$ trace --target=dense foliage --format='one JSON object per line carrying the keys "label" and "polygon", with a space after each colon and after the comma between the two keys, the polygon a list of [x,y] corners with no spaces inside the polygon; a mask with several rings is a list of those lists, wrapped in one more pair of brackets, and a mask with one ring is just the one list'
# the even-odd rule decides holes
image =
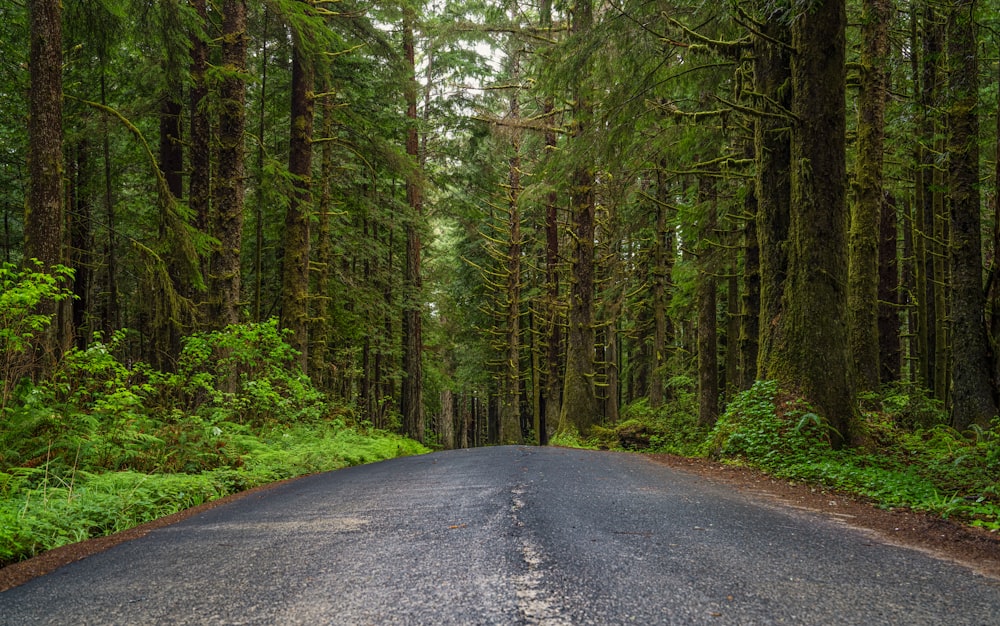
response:
{"label": "dense foliage", "polygon": [[296,356],[274,320],[259,324],[238,325],[186,338],[176,372],[161,372],[142,362],[123,361],[128,333],[119,330],[107,342],[98,337],[84,349],[70,349],[50,378],[35,384],[26,379],[11,392],[0,438],[0,565],[67,543],[113,532],[247,488],[290,477],[427,451],[422,445],[387,432],[374,430],[349,408],[332,404],[293,366]]}

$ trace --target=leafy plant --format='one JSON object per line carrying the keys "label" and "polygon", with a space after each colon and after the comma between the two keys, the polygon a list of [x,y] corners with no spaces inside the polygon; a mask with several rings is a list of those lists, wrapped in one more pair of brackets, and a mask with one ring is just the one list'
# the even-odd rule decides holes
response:
{"label": "leafy plant", "polygon": [[33,351],[37,341],[51,324],[54,316],[41,311],[40,306],[45,301],[58,302],[71,297],[73,292],[66,286],[71,284],[73,271],[63,266],[54,266],[49,273],[44,271],[40,262],[34,260],[29,264],[34,267],[20,270],[10,263],[0,264],[0,382],[0,417],[10,402],[12,392],[29,369]]}

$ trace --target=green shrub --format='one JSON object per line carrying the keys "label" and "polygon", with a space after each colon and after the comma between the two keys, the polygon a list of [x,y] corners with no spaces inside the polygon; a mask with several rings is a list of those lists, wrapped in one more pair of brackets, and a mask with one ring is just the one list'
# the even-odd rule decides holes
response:
{"label": "green shrub", "polygon": [[717,421],[708,438],[705,449],[710,456],[717,458],[734,457],[743,459],[763,468],[775,469],[813,459],[830,451],[830,427],[825,419],[809,409],[808,405],[792,398],[779,402],[777,382],[773,381],[758,381],[748,390],[737,395]]}

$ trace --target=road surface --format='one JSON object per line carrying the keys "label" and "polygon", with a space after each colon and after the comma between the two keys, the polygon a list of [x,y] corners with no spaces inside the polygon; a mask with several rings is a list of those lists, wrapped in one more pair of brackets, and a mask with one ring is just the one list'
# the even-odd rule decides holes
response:
{"label": "road surface", "polygon": [[781,506],[634,455],[553,448],[492,447],[404,458],[299,479],[221,506],[70,565],[0,595],[0,624],[15,626],[35,624],[548,624],[899,624],[1000,625],[1000,583],[955,564],[885,543],[829,518]]}

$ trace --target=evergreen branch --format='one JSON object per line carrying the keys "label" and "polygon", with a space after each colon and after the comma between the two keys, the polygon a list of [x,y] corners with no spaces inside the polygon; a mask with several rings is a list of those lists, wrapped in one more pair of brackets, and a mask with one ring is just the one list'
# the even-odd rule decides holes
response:
{"label": "evergreen branch", "polygon": [[[690,38],[708,48],[727,56],[735,57],[743,50],[748,49],[752,44],[748,37],[734,41],[730,41],[714,40],[692,30],[677,20],[661,12],[661,16],[665,18],[667,22],[679,29]],[[690,44],[686,45],[664,38],[662,39],[673,45],[679,45],[693,50],[697,49]]]}
{"label": "evergreen branch", "polygon": [[691,118],[697,123],[700,119],[704,118],[721,116],[729,114],[731,111],[727,109],[723,109],[707,111],[701,111],[691,112],[683,111],[672,102],[668,102],[661,104],[647,101],[655,108],[664,111],[672,116],[684,118]]}
{"label": "evergreen branch", "polygon": [[796,50],[787,43],[763,33],[762,28],[763,24],[751,17],[738,3],[733,3],[739,15],[733,18],[736,22],[751,32],[751,34],[767,42],[780,47],[794,54]]}
{"label": "evergreen branch", "polygon": [[502,118],[493,118],[478,116],[472,116],[472,119],[490,124],[496,126],[501,126],[524,130],[531,130],[539,132],[553,132],[562,134],[566,134],[570,133],[562,128],[512,121]]}
{"label": "evergreen branch", "polygon": [[786,120],[791,120],[797,123],[800,122],[800,118],[792,112],[782,107],[772,100],[768,99],[768,103],[780,110],[780,113],[774,113],[749,107],[733,102],[731,102],[717,95],[713,95],[714,98],[732,109],[750,116],[763,117]]}

